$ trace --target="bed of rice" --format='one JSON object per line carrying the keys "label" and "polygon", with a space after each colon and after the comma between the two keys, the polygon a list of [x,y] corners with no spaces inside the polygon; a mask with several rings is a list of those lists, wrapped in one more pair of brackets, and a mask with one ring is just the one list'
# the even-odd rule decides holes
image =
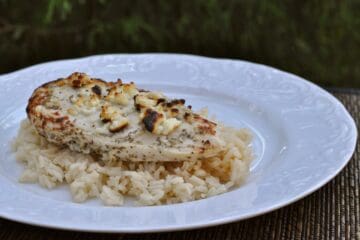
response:
{"label": "bed of rice", "polygon": [[252,158],[251,148],[249,146],[251,139],[251,135],[248,130],[225,127],[220,128],[227,144],[226,149],[221,156],[204,160],[181,162],[176,163],[172,162],[163,163],[145,162],[134,163],[128,162],[119,162],[109,166],[95,160],[89,155],[73,152],[69,150],[47,142],[43,137],[39,136],[28,120],[23,120],[17,136],[13,143],[13,149],[17,160],[24,164],[25,168],[18,181],[25,183],[37,183],[46,188],[53,188],[60,184],[68,183],[74,202],[83,202],[91,198],[99,198],[105,205],[122,206],[125,201],[124,196],[134,196],[138,205],[156,205],[183,202],[206,198],[226,192],[231,188],[241,185],[248,175],[250,162]]}

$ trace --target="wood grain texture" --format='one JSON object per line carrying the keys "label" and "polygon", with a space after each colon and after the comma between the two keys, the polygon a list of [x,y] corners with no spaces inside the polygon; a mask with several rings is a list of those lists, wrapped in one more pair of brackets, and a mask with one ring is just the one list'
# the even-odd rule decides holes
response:
{"label": "wood grain texture", "polygon": [[[17,223],[11,221],[0,219],[0,239],[4,240],[25,239],[33,240],[50,239],[126,239],[202,239],[242,239],[246,240],[251,239],[295,239],[303,240],[314,239],[318,240],[339,239],[358,239],[360,228],[360,205],[359,190],[360,186],[359,171],[359,142],[356,151],[350,162],[338,176],[319,190],[307,197],[291,205],[265,215],[242,221],[225,225],[202,229],[180,232],[145,234],[108,234],[86,233],[56,230],[43,228]],[[338,99],[342,101],[354,118],[358,126],[360,119],[360,90],[339,90],[333,89],[331,90]]]}

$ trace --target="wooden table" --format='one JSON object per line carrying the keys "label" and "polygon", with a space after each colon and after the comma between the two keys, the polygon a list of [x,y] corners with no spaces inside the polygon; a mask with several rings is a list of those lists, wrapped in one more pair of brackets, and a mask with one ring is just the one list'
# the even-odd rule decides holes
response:
{"label": "wooden table", "polygon": [[[242,221],[220,226],[196,230],[178,232],[147,234],[101,234],[54,230],[27,225],[6,220],[0,219],[0,240],[31,239],[35,240],[44,239],[163,239],[265,239],[327,239],[360,239],[360,209],[359,187],[360,185],[359,170],[360,166],[359,145],[358,145],[355,153],[350,162],[338,176],[322,188],[309,196],[295,203],[281,209],[265,215]],[[343,102],[358,124],[360,120],[360,90],[344,89],[332,89],[331,91],[339,100]]]}

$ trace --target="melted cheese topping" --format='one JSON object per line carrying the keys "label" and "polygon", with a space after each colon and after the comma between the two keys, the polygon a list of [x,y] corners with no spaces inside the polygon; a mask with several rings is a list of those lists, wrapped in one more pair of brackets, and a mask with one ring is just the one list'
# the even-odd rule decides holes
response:
{"label": "melted cheese topping", "polygon": [[161,122],[160,126],[153,132],[156,134],[158,134],[167,135],[177,128],[181,123],[181,121],[180,121],[175,118],[169,118],[171,119],[167,119]]}
{"label": "melted cheese topping", "polygon": [[[185,101],[181,99],[169,100],[162,93],[158,92],[139,91],[136,87],[134,83],[124,84],[120,80],[114,83],[106,84],[102,82],[96,83],[86,75],[79,75],[73,74],[68,79],[70,86],[67,92],[72,93],[68,97],[68,103],[66,107],[66,111],[69,115],[78,118],[82,115],[95,123],[92,124],[100,129],[102,133],[107,133],[103,129],[107,129],[109,134],[120,131],[132,124],[137,124],[142,123],[145,129],[150,132],[157,135],[169,135],[180,126],[184,122],[192,124],[194,120],[191,110],[186,110],[184,106]],[[62,99],[60,90],[55,88],[53,94],[53,98],[50,102],[56,107],[56,99]],[[96,114],[98,114],[98,118],[96,120]],[[61,82],[61,86],[65,86]]]}

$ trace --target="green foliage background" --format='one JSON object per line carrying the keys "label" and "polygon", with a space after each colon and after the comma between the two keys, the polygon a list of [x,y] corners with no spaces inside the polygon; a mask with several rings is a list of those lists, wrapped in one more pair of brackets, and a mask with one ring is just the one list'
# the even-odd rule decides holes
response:
{"label": "green foliage background", "polygon": [[147,52],[176,52],[197,54],[216,57],[243,59],[266,64],[300,75],[323,86],[360,87],[360,0],[320,0],[314,1],[266,0],[185,0],[181,1],[159,0],[68,0],[28,1],[0,0],[0,73],[12,71],[36,63],[55,59],[70,58],[102,53]]}

